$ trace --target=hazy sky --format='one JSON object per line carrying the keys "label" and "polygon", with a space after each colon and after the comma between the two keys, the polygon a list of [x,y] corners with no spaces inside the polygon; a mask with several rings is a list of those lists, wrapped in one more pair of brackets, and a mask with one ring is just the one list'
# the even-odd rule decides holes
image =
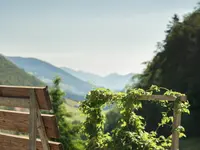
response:
{"label": "hazy sky", "polygon": [[141,63],[152,58],[156,43],[164,39],[166,26],[175,12],[181,16],[193,10],[199,0],[34,0],[30,1],[26,0],[0,0],[0,53],[10,56],[36,57],[51,63],[57,66],[64,66],[91,72],[103,75],[113,72],[123,74],[131,72],[141,72],[144,67]]}

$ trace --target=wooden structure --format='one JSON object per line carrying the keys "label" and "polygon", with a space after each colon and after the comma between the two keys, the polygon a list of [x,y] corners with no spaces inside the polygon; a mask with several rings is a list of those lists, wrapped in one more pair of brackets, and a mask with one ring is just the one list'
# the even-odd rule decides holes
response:
{"label": "wooden structure", "polygon": [[[24,137],[16,135],[0,133],[0,150],[62,150],[63,148],[61,143],[48,141],[51,138],[59,138],[59,134],[55,115],[41,114],[41,110],[50,110],[52,109],[48,92],[46,87],[36,87],[14,86],[4,86],[0,85],[0,106],[17,107],[24,108],[28,108],[30,112],[11,111],[2,109],[0,112],[0,129],[25,133],[29,133],[29,137],[24,136]],[[38,135],[41,139],[35,139]]]}
{"label": "wooden structure", "polygon": [[[178,105],[180,104],[174,103],[173,116],[172,134],[172,143],[171,150],[179,150],[179,132],[176,130],[175,129],[181,125],[181,112],[177,111],[180,106]],[[138,99],[141,100],[167,100],[173,102],[177,99],[172,96],[160,95],[151,95],[149,96],[143,96]],[[183,102],[187,100],[187,97],[186,96],[182,96],[181,95],[180,100]]]}

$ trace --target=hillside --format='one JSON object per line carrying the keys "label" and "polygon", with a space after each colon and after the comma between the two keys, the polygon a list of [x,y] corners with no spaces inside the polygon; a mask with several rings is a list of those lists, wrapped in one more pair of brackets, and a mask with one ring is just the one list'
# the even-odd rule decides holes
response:
{"label": "hillside", "polygon": [[8,59],[14,63],[19,67],[24,69],[25,71],[30,73],[37,77],[43,81],[51,85],[51,83],[52,79],[56,76],[60,76],[62,80],[62,88],[66,91],[70,93],[81,95],[83,95],[85,94],[93,88],[90,84],[75,77],[74,76],[51,64],[38,59],[32,58],[14,57],[7,57]]}
{"label": "hillside", "polygon": [[18,68],[18,67],[8,60],[2,55],[0,53],[0,84],[3,85],[13,85],[30,86],[44,86],[44,83],[43,83],[39,80],[33,76],[28,74],[23,70]]}
{"label": "hillside", "polygon": [[95,74],[82,71],[77,71],[70,68],[65,67],[61,67],[63,70],[84,81],[87,81],[93,84],[101,87],[105,87],[114,90],[120,90],[124,89],[125,86],[129,83],[131,79],[134,74],[131,73],[126,75],[121,75],[114,73],[103,77]]}

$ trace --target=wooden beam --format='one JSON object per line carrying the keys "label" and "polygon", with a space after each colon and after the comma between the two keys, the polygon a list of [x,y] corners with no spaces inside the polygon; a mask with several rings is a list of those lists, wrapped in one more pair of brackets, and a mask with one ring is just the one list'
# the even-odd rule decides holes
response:
{"label": "wooden beam", "polygon": [[[28,148],[28,143],[29,141],[28,137],[24,137],[15,135],[7,134],[0,133],[0,150],[27,150]],[[50,141],[48,142],[50,146],[50,150],[63,150],[62,144],[57,142],[52,142]],[[37,150],[45,150],[42,147],[42,145],[41,140],[37,139],[36,144],[36,146]]]}
{"label": "wooden beam", "polygon": [[22,89],[43,89],[46,88],[42,86],[42,87],[28,86],[20,86],[6,85],[0,85],[1,88],[9,88]]}
{"label": "wooden beam", "polygon": [[29,150],[36,150],[36,140],[37,128],[36,124],[37,126],[37,112],[36,97],[34,89],[30,89],[30,108],[29,123],[30,123],[29,126]]}
{"label": "wooden beam", "polygon": [[0,106],[16,107],[29,108],[30,102],[29,98],[21,98],[7,97],[0,97]]}
{"label": "wooden beam", "polygon": [[[146,95],[148,96],[143,96],[139,97],[138,101],[139,100],[157,100],[155,101],[163,100],[174,101],[177,99],[172,96],[162,95]],[[182,101],[183,101],[187,100],[184,98],[187,96],[182,96]]]}
{"label": "wooden beam", "polygon": [[42,109],[48,110],[52,109],[52,108],[49,95],[47,88],[48,87],[35,87],[19,86],[12,86],[0,85],[0,97],[15,98],[23,98],[28,99],[30,97],[29,92],[30,89],[35,89],[37,100],[38,98],[39,108]]}

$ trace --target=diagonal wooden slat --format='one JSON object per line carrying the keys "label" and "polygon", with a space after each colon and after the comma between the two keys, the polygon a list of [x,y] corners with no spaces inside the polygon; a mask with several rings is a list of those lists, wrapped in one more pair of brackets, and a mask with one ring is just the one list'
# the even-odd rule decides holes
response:
{"label": "diagonal wooden slat", "polygon": [[[45,128],[43,120],[41,116],[40,109],[39,111],[39,106],[37,100],[36,100],[35,104],[36,108],[37,122],[37,129],[39,133],[39,134],[42,144],[44,150],[50,150],[50,147],[48,143],[48,139]],[[30,90],[35,94],[35,93],[34,89]]]}

